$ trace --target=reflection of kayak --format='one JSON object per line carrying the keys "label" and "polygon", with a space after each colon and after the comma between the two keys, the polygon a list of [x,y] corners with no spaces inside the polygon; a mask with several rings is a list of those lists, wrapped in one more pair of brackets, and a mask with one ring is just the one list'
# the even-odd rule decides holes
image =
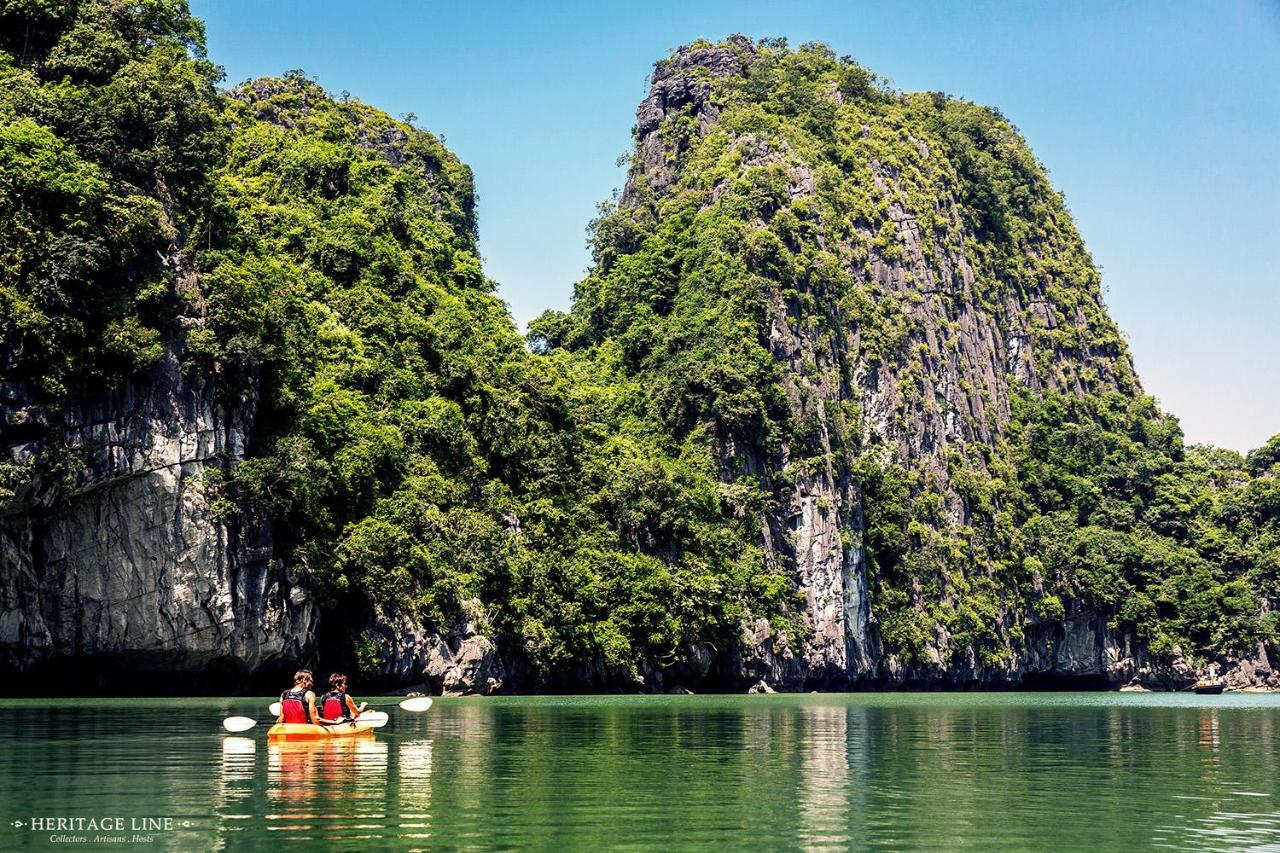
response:
{"label": "reflection of kayak", "polygon": [[275,724],[267,732],[267,739],[272,742],[293,741],[326,741],[335,738],[363,736],[372,736],[376,727],[373,720],[366,722],[357,720],[336,725],[323,725],[288,723]]}

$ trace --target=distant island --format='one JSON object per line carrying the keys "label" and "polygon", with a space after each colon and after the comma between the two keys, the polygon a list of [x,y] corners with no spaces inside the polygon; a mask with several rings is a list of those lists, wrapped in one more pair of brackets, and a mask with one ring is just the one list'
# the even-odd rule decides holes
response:
{"label": "distant island", "polygon": [[183,0],[131,3],[11,4],[0,12],[0,655],[5,691],[202,692],[261,689],[302,663],[349,669],[362,685],[449,693],[758,691],[1052,687],[1183,689],[1217,666],[1231,689],[1275,688],[1280,567],[1280,434],[1250,454],[1185,444],[1177,420],[1144,394],[1123,336],[1103,306],[1100,275],[1046,170],[1000,112],[939,93],[904,93],[825,45],[742,38],[691,42],[657,63],[637,115],[627,185],[590,226],[593,263],[568,312],[546,312],[522,337],[480,263],[472,172],[434,134],[349,97],[334,98],[300,70],[227,88]]}

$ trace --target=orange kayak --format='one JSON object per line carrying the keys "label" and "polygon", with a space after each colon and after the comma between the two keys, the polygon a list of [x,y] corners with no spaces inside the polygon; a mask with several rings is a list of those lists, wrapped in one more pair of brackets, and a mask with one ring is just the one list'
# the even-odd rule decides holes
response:
{"label": "orange kayak", "polygon": [[373,736],[375,726],[357,720],[336,725],[324,725],[289,723],[279,723],[272,726],[266,734],[269,742],[317,741],[325,741],[335,738],[346,737]]}

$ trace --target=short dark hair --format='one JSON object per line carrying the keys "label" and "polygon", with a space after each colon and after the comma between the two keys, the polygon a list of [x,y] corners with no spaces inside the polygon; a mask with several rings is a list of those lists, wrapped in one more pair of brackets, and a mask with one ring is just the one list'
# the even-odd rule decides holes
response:
{"label": "short dark hair", "polygon": [[294,684],[300,684],[305,681],[313,680],[313,675],[311,671],[307,669],[301,669],[295,672],[294,679]]}
{"label": "short dark hair", "polygon": [[348,679],[346,675],[341,673],[336,672],[331,674],[328,680],[331,689],[340,689],[345,687]]}

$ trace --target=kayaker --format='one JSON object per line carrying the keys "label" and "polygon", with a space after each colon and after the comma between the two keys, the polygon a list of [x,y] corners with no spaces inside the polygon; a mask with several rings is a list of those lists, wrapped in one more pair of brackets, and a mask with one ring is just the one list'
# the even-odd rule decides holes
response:
{"label": "kayaker", "polygon": [[368,703],[361,703],[358,707],[354,699],[347,692],[348,679],[345,674],[335,672],[329,676],[330,690],[323,695],[320,706],[324,717],[330,720],[351,721],[359,717],[366,707]]}
{"label": "kayaker", "polygon": [[276,723],[323,724],[333,721],[321,717],[317,711],[315,694],[311,689],[313,682],[313,676],[310,670],[303,669],[296,672],[294,676],[294,687],[282,693],[280,699],[281,710]]}

